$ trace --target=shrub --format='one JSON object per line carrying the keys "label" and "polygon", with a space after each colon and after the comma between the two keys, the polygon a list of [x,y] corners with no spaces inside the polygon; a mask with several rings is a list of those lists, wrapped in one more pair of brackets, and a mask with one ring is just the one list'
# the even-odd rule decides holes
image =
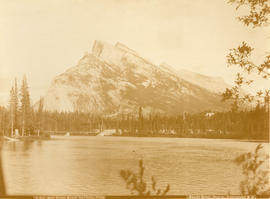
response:
{"label": "shrub", "polygon": [[247,195],[270,195],[269,176],[269,155],[262,153],[261,150],[264,147],[260,144],[258,144],[254,152],[245,153],[239,156],[234,160],[237,164],[242,166],[242,172],[244,175],[244,180],[240,183],[240,187],[242,194]]}
{"label": "shrub", "polygon": [[141,196],[159,195],[162,196],[166,195],[168,193],[170,189],[170,185],[168,184],[166,188],[164,190],[158,189],[156,188],[157,182],[153,176],[152,175],[151,181],[152,179],[152,185],[150,190],[147,190],[147,184],[144,179],[144,173],[145,169],[143,165],[143,160],[140,160],[139,163],[139,173],[137,174],[130,170],[121,170],[120,173],[121,177],[125,180],[126,184],[126,188],[130,190],[132,195],[135,194]]}

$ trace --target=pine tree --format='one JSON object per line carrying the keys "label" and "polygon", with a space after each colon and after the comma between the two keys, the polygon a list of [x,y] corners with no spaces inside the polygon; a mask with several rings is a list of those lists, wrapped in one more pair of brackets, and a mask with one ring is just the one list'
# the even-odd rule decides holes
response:
{"label": "pine tree", "polygon": [[11,136],[13,136],[14,131],[14,127],[15,111],[15,99],[14,92],[14,88],[12,87],[10,91],[10,107],[9,105],[10,111],[10,124],[11,132]]}
{"label": "pine tree", "polygon": [[25,75],[24,78],[23,78],[20,92],[21,98],[21,105],[20,110],[21,114],[22,130],[22,136],[24,136],[26,130],[30,128],[31,107],[30,106],[30,98],[29,94],[27,80]]}
{"label": "pine tree", "polygon": [[42,126],[43,120],[43,98],[40,98],[39,103],[38,111],[37,115],[38,125],[38,132],[40,132],[42,128],[43,124]]}
{"label": "pine tree", "polygon": [[143,127],[143,120],[142,107],[139,107],[138,116],[139,125],[138,123],[139,128],[138,131],[139,129],[139,134],[142,135],[144,130]]}
{"label": "pine tree", "polygon": [[14,90],[14,128],[17,129],[18,129],[19,126],[18,121],[18,91],[17,84],[17,80],[15,77]]}

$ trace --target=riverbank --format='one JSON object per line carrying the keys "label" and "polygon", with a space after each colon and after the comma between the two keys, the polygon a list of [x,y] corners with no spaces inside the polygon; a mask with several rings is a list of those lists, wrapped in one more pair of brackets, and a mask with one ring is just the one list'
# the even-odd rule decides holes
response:
{"label": "riverbank", "polygon": [[[68,131],[70,132],[64,131],[45,131],[43,132],[48,133],[51,135],[58,135],[63,136],[69,134],[69,136],[98,136],[96,135],[103,136],[108,136],[139,137],[156,137],[160,138],[164,137],[171,138],[188,138],[209,139],[230,139],[237,140],[245,142],[256,142],[269,143],[269,138],[264,139],[255,137],[241,137],[235,133],[228,133],[230,132],[224,133],[216,132],[214,131],[195,133],[191,131],[184,133],[178,133],[178,134],[173,131],[169,131],[161,133],[155,133],[151,132],[145,133],[146,132],[138,133],[140,132],[134,133],[122,132],[121,130],[111,129],[106,129],[102,131],[96,129],[92,131]],[[106,133],[107,131],[111,133]]]}
{"label": "riverbank", "polygon": [[[150,135],[146,134],[145,135],[127,134],[114,134],[110,135],[101,135],[106,137],[110,136],[111,137],[134,137],[149,138],[153,137],[154,138],[184,138],[205,139],[211,139],[230,140],[234,140],[242,142],[270,143],[270,140],[265,139],[247,138],[242,138],[230,136],[211,136],[203,135],[205,136],[191,135],[186,135],[182,136],[170,134],[154,134]],[[67,132],[46,132],[46,136],[26,136],[18,138],[18,139],[22,141],[39,140],[45,140],[52,139],[49,137],[54,136],[66,136],[66,137],[71,136],[98,136],[99,134],[100,133],[92,132],[71,132],[67,135]],[[0,140],[5,140],[4,136],[0,136]]]}
{"label": "riverbank", "polygon": [[186,136],[172,135],[165,135],[161,134],[149,135],[142,135],[126,134],[118,135],[120,134],[115,134],[110,136],[123,137],[145,137],[150,138],[148,137],[163,138],[186,138],[203,139],[219,139],[223,140],[224,139],[231,140],[235,140],[243,142],[257,142],[266,143],[270,143],[270,140],[265,139],[247,138],[242,138],[231,136],[206,136],[208,135],[203,136],[185,135]]}

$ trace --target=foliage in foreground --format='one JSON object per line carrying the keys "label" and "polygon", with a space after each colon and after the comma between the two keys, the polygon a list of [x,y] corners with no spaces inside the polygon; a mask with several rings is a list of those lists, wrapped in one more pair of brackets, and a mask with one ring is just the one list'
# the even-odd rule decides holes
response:
{"label": "foliage in foreground", "polygon": [[170,185],[168,184],[166,188],[163,190],[156,188],[157,182],[153,176],[152,175],[151,181],[152,179],[152,185],[150,190],[147,189],[147,184],[145,180],[144,179],[144,173],[145,169],[143,165],[143,160],[140,160],[139,163],[139,173],[137,174],[130,170],[121,170],[120,173],[121,177],[125,180],[126,184],[126,188],[130,190],[132,195],[134,194],[137,195],[141,196],[158,195],[162,196],[166,195],[169,191],[170,189]]}
{"label": "foliage in foreground", "polygon": [[[264,103],[269,105],[270,101],[270,89],[258,90],[256,95],[247,94],[240,89],[244,86],[250,86],[254,81],[254,75],[257,74],[257,78],[265,79],[265,80],[270,78],[270,55],[267,51],[263,62],[259,63],[255,63],[252,58],[253,56],[254,58],[253,51],[255,49],[250,46],[244,41],[238,47],[231,49],[229,54],[227,56],[227,62],[228,66],[236,66],[240,69],[242,69],[242,73],[237,73],[235,80],[235,84],[231,89],[227,88],[223,95],[223,100],[232,100],[232,109],[236,111],[242,103],[248,103],[256,101],[260,103],[264,101]],[[270,13],[270,0],[230,0],[227,2],[236,6],[236,10],[243,8],[242,10],[245,14],[242,16],[238,17],[238,20],[247,26],[250,26],[254,28],[261,27],[269,25]]]}
{"label": "foliage in foreground", "polygon": [[260,143],[252,154],[250,151],[249,153],[245,153],[239,156],[234,160],[237,164],[242,166],[242,172],[245,176],[244,180],[240,183],[240,187],[242,194],[247,195],[270,195],[269,173],[269,155],[262,153],[261,150],[263,147]]}

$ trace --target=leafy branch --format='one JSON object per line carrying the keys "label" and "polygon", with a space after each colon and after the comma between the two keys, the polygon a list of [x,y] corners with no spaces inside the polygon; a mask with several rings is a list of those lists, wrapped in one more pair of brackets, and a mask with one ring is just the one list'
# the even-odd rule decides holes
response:
{"label": "leafy branch", "polygon": [[262,78],[266,79],[270,77],[270,71],[269,73],[270,67],[270,55],[266,56],[266,57],[263,63],[259,65],[254,64],[253,62],[249,60],[250,57],[254,49],[249,46],[246,42],[242,42],[242,43],[239,47],[231,49],[230,48],[230,52],[227,56],[227,62],[228,66],[236,65],[243,69],[243,70],[249,74],[253,72],[257,72],[258,75],[261,75]]}
{"label": "leafy branch", "polygon": [[[270,55],[266,57],[265,61],[259,65],[254,64],[250,59],[251,54],[254,49],[249,46],[246,42],[242,42],[240,46],[236,48],[230,49],[230,52],[227,56],[227,62],[228,66],[237,66],[241,68],[245,72],[249,74],[253,73],[257,73],[261,77],[264,79],[270,78]],[[245,78],[242,73],[237,73],[234,81],[235,85],[231,88],[227,88],[226,90],[222,95],[224,101],[229,100],[234,100],[233,106],[237,107],[239,103],[243,103],[247,102],[249,103],[257,99],[258,103],[263,98],[267,103],[269,99],[270,90],[259,90],[255,96],[241,92],[241,87],[245,85],[251,85],[255,80]]]}
{"label": "leafy branch", "polygon": [[[270,54],[267,55],[264,60],[262,64],[256,64],[251,61],[250,58],[254,49],[245,42],[243,42],[236,48],[230,49],[230,51],[226,58],[228,66],[237,66],[245,72],[249,74],[253,73],[257,73],[261,78],[266,79],[270,79]],[[236,9],[237,11],[240,7],[249,8],[249,13],[246,15],[238,17],[238,20],[247,26],[252,25],[254,29],[256,27],[260,27],[263,25],[268,25],[269,18],[270,14],[270,0],[229,0],[228,3],[232,4],[236,4]],[[256,99],[258,103],[264,98],[265,103],[269,102],[269,96],[270,90],[268,89],[258,91],[256,95],[246,94],[241,93],[241,89],[240,88],[244,85],[248,85],[252,84],[255,80],[244,78],[243,74],[237,73],[235,80],[235,85],[231,88],[227,88],[225,92],[222,94],[223,100],[233,100],[233,106],[237,109],[239,104],[246,102],[251,102]]]}
{"label": "leafy branch", "polygon": [[249,13],[246,15],[238,17],[238,20],[245,24],[246,26],[253,25],[253,28],[262,26],[267,24],[269,20],[270,8],[269,1],[267,0],[229,0],[228,3],[232,4],[236,4],[236,10],[237,10],[241,7],[249,7]]}
{"label": "leafy branch", "polygon": [[128,170],[121,170],[120,173],[121,177],[125,180],[126,184],[126,188],[130,190],[132,195],[135,194],[141,196],[148,196],[153,195],[162,196],[166,195],[169,191],[170,189],[170,185],[168,184],[166,188],[164,190],[158,189],[156,188],[157,183],[156,179],[152,176],[151,181],[152,179],[152,187],[151,185],[152,190],[147,190],[147,184],[144,179],[144,173],[145,169],[143,165],[143,160],[140,160],[139,163],[139,173],[137,174],[132,171]]}

